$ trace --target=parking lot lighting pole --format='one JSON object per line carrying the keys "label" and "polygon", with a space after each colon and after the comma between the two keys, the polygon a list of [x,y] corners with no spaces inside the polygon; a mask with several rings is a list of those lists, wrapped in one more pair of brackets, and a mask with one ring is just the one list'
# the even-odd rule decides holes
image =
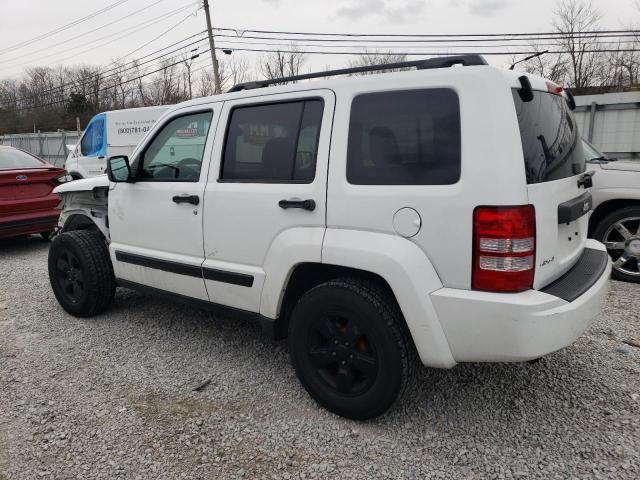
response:
{"label": "parking lot lighting pole", "polygon": [[209,6],[208,0],[204,0],[203,3],[206,19],[210,50],[213,68],[215,86],[214,87],[214,93],[221,93],[221,88],[219,75],[218,64],[215,52],[215,46],[210,15]]}

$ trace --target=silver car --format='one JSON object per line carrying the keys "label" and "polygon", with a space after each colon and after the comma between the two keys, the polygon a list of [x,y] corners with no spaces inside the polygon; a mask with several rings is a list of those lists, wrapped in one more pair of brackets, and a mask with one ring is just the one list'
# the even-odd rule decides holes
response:
{"label": "silver car", "polygon": [[590,220],[589,236],[598,240],[605,244],[613,261],[613,278],[625,281],[640,283],[640,160],[619,160],[606,156],[583,138],[583,150],[590,170],[595,171],[592,190],[594,211]]}

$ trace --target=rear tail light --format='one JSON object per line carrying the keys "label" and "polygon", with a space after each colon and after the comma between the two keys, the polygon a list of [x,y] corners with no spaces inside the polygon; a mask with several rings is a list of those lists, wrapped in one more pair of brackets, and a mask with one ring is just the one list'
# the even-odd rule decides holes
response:
{"label": "rear tail light", "polygon": [[474,214],[472,289],[496,292],[519,292],[532,288],[535,270],[535,208],[531,205],[510,207],[476,207]]}
{"label": "rear tail light", "polygon": [[73,181],[73,177],[72,176],[68,174],[65,174],[61,176],[56,178],[54,181],[55,181],[56,185],[58,185],[72,181]]}

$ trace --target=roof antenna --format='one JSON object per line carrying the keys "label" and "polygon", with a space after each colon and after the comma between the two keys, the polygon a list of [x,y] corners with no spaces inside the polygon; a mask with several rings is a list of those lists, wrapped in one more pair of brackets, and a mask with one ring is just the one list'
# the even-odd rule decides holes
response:
{"label": "roof antenna", "polygon": [[548,48],[547,50],[542,51],[522,59],[515,62],[511,65],[510,70],[514,70],[514,67],[518,64],[526,61],[543,55],[544,54],[549,52]]}

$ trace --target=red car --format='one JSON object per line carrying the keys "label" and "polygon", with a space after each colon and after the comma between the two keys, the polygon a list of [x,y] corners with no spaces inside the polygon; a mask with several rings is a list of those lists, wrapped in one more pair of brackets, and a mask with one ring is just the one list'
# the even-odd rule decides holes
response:
{"label": "red car", "polygon": [[21,150],[8,146],[0,146],[0,238],[12,237],[39,233],[47,240],[56,228],[60,212],[55,208],[61,199],[51,191],[57,186],[72,179],[63,168],[59,168],[39,158]]}

